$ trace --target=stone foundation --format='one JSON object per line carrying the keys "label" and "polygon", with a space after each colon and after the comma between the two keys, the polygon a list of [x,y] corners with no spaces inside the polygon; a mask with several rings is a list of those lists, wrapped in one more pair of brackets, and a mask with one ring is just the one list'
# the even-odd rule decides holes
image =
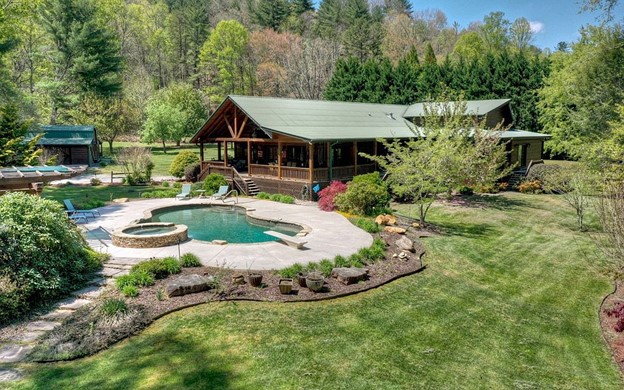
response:
{"label": "stone foundation", "polygon": [[[171,223],[146,223],[138,225],[130,225],[112,232],[112,243],[116,246],[126,248],[155,248],[173,245],[184,242],[188,239],[188,227],[185,225],[175,225]],[[175,226],[175,230],[161,234],[147,235],[136,235],[124,233],[127,230],[138,227],[136,226],[155,227],[164,227]]]}

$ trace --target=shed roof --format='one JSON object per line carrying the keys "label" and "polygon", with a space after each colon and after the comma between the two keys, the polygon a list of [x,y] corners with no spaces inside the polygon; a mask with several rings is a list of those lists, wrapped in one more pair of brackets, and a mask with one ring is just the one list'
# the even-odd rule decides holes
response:
{"label": "shed roof", "polygon": [[95,126],[59,125],[42,125],[39,132],[31,132],[25,137],[27,141],[33,138],[42,131],[45,135],[36,143],[39,145],[89,145],[94,142],[95,132]]}

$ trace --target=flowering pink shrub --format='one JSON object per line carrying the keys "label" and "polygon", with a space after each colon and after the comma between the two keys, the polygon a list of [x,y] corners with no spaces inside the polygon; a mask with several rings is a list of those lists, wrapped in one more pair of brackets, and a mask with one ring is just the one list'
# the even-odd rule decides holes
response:
{"label": "flowering pink shrub", "polygon": [[321,210],[328,211],[333,211],[336,207],[334,201],[336,195],[346,192],[347,188],[346,184],[339,181],[332,181],[330,185],[322,190],[318,193],[319,197],[318,205]]}

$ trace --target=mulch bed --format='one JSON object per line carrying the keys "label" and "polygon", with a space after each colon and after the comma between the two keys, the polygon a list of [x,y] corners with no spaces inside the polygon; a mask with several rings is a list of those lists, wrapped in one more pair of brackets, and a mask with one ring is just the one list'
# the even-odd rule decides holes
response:
{"label": "mulch bed", "polygon": [[[366,267],[369,271],[368,278],[361,282],[349,285],[345,285],[330,277],[326,278],[323,289],[318,293],[298,286],[297,281],[293,281],[293,289],[290,294],[284,295],[280,293],[278,284],[281,277],[274,271],[252,271],[263,275],[261,287],[252,287],[248,282],[247,271],[233,270],[225,268],[204,267],[184,268],[181,274],[173,275],[166,279],[158,280],[155,285],[149,287],[141,288],[139,296],[127,299],[133,304],[144,305],[149,316],[154,319],[179,309],[211,301],[238,300],[277,302],[290,302],[313,301],[336,298],[372,289],[403,276],[414,274],[420,271],[424,268],[418,253],[408,253],[406,258],[402,259],[392,256],[401,252],[394,243],[402,235],[383,232],[378,235],[388,243],[385,259],[379,261]],[[214,275],[219,281],[217,289],[161,300],[157,299],[158,291],[164,291],[168,282],[183,274]],[[243,285],[233,284],[232,277],[237,274],[242,274],[246,280]],[[111,295],[122,297],[120,291],[113,291]]]}
{"label": "mulch bed", "polygon": [[605,340],[611,351],[612,356],[620,368],[621,371],[624,375],[624,332],[617,332],[614,328],[618,320],[618,319],[607,314],[607,310],[611,309],[617,305],[624,302],[624,285],[621,283],[617,283],[615,291],[604,299],[600,307],[599,312],[600,324],[602,329],[602,333]]}

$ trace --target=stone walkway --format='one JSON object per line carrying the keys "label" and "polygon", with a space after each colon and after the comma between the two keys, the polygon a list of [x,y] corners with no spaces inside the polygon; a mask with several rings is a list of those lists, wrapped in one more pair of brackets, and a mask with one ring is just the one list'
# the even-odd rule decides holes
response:
{"label": "stone walkway", "polygon": [[0,344],[0,382],[20,380],[23,376],[19,369],[15,367],[16,363],[22,362],[33,349],[44,334],[60,325],[62,320],[66,318],[79,308],[89,304],[103,293],[106,287],[114,282],[114,278],[128,273],[131,265],[123,259],[108,261],[104,267],[86,287],[70,294],[71,297],[57,303],[49,313],[40,316],[20,327],[16,337],[10,343]]}

